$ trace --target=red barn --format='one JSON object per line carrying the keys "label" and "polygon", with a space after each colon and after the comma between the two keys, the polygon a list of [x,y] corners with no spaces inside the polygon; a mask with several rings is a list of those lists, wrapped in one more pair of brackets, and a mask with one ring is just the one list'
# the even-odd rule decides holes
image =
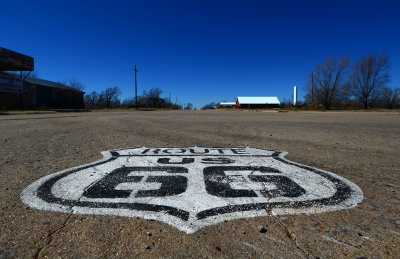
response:
{"label": "red barn", "polygon": [[266,108],[279,108],[280,103],[277,97],[237,97],[236,102],[236,108],[259,108],[257,109]]}

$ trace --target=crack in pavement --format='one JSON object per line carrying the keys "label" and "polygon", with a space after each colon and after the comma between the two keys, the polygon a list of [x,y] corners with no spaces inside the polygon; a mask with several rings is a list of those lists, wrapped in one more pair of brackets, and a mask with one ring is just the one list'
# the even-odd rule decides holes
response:
{"label": "crack in pavement", "polygon": [[[296,235],[295,234],[290,232],[288,228],[277,216],[273,215],[272,210],[270,206],[270,200],[273,198],[270,194],[269,196],[268,187],[265,182],[261,182],[257,180],[257,182],[259,182],[263,184],[265,189],[265,192],[261,192],[261,193],[267,200],[266,204],[264,208],[267,213],[272,217],[277,220],[277,221],[282,228],[284,228],[286,235],[294,244],[297,248],[297,249],[301,251],[306,258],[307,258],[311,255],[310,254],[298,244]],[[251,174],[255,173],[254,172],[254,168],[253,171]],[[250,167],[252,167],[251,164]]]}
{"label": "crack in pavement", "polygon": [[[304,256],[308,258],[310,255],[309,253],[298,244],[296,235],[295,234],[290,232],[288,226],[285,225],[277,216],[273,215],[272,210],[269,205],[270,203],[270,199],[272,199],[272,196],[269,195],[267,198],[267,196],[263,194],[268,200],[267,199],[267,204],[265,207],[266,212],[275,219],[276,219],[280,226],[285,230],[286,234],[286,235],[294,244],[297,248],[298,249],[302,252]],[[266,193],[268,193],[268,190],[266,185],[265,187],[267,191]]]}
{"label": "crack in pavement", "polygon": [[349,225],[350,223],[344,218],[342,213],[340,213],[340,218],[341,216],[342,221]]}
{"label": "crack in pavement", "polygon": [[71,212],[66,218],[60,227],[54,230],[49,233],[48,232],[47,239],[48,239],[46,243],[41,247],[37,250],[34,256],[35,259],[38,258],[42,250],[52,242],[53,238],[53,234],[54,234],[62,229],[66,226],[67,222],[69,219],[73,214],[72,210]]}

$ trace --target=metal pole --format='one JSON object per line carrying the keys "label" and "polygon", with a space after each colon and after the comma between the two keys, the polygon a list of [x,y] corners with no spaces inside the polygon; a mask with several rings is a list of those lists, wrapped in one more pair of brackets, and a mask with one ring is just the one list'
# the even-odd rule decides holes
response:
{"label": "metal pole", "polygon": [[313,70],[311,75],[312,77],[312,103],[314,103],[314,85],[313,74]]}
{"label": "metal pole", "polygon": [[135,109],[139,108],[138,107],[137,96],[137,73],[136,64],[135,67]]}

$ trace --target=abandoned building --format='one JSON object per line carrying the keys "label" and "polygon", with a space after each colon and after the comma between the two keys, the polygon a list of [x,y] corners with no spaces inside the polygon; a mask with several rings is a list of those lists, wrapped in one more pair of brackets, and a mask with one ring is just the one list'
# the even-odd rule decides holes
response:
{"label": "abandoned building", "polygon": [[[35,109],[42,108],[65,109],[84,109],[84,92],[60,83],[31,77],[22,75],[22,71],[33,71],[34,67],[33,58],[10,50],[6,49],[0,47],[0,109]],[[20,71],[20,74],[5,72],[3,71]]]}
{"label": "abandoned building", "polygon": [[[19,75],[8,73],[0,72],[0,108],[5,109],[37,109],[42,108],[65,109],[84,109],[84,93],[76,89],[60,83],[45,80],[36,78],[27,78],[23,80],[19,78]],[[15,87],[16,84],[21,84],[19,88]],[[4,82],[12,82],[11,84]]]}

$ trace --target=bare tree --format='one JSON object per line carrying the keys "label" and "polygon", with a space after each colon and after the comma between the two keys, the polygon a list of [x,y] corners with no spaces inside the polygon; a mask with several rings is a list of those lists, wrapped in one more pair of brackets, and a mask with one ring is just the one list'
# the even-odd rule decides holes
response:
{"label": "bare tree", "polygon": [[73,79],[68,80],[68,85],[71,87],[83,92],[85,88],[85,85],[77,80],[76,78],[71,78]]}
{"label": "bare tree", "polygon": [[192,110],[193,108],[193,104],[191,103],[187,103],[184,109],[187,110]]}
{"label": "bare tree", "polygon": [[153,88],[148,91],[143,91],[142,97],[141,95],[139,98],[139,102],[141,107],[161,108],[165,108],[167,105],[167,101],[163,98],[161,98],[162,90],[158,88]]}
{"label": "bare tree", "polygon": [[201,108],[202,110],[209,109],[216,109],[217,103],[213,102],[210,103],[205,105]]}
{"label": "bare tree", "polygon": [[[324,63],[317,65],[313,72],[314,94],[314,99],[323,105],[326,110],[330,108],[332,103],[338,101],[344,97],[347,88],[347,84],[345,79],[346,75],[346,70],[350,62],[349,58],[343,57],[338,60],[332,57],[327,57]],[[305,87],[306,93],[306,100],[310,101],[312,92],[311,80],[308,80]]]}
{"label": "bare tree", "polygon": [[363,104],[366,110],[371,104],[376,99],[383,87],[385,87],[390,80],[390,76],[388,70],[390,66],[389,61],[389,57],[384,52],[377,57],[373,52],[365,56],[363,56],[353,65],[353,72],[351,78],[351,82],[355,95],[360,99]]}
{"label": "bare tree", "polygon": [[71,87],[83,92],[85,88],[85,85],[77,80],[76,78],[71,78],[73,79],[65,80],[67,79],[61,80],[60,80],[57,82]]}
{"label": "bare tree", "polygon": [[118,103],[116,102],[120,103],[120,101],[118,98],[120,94],[121,96],[121,91],[119,87],[117,86],[113,87],[111,87],[106,89],[106,90],[101,92],[100,97],[101,98],[104,100],[106,108],[110,108],[112,105],[113,104]]}
{"label": "bare tree", "polygon": [[135,103],[135,98],[125,98],[122,102],[121,106],[125,108],[127,108],[134,107]]}
{"label": "bare tree", "polygon": [[387,87],[383,87],[381,91],[380,90],[379,102],[380,106],[386,108],[391,109],[395,108],[400,107],[400,88],[396,88],[394,89]]}
{"label": "bare tree", "polygon": [[99,108],[101,105],[102,101],[101,96],[95,91],[93,91],[89,94],[85,95],[85,106],[88,108]]}
{"label": "bare tree", "polygon": [[293,103],[293,101],[289,98],[283,98],[283,99],[280,103],[280,107],[283,108],[290,108],[294,106]]}
{"label": "bare tree", "polygon": [[147,95],[148,101],[152,108],[153,107],[160,107],[160,105],[162,102],[161,98],[162,90],[158,88],[154,88],[150,89]]}

